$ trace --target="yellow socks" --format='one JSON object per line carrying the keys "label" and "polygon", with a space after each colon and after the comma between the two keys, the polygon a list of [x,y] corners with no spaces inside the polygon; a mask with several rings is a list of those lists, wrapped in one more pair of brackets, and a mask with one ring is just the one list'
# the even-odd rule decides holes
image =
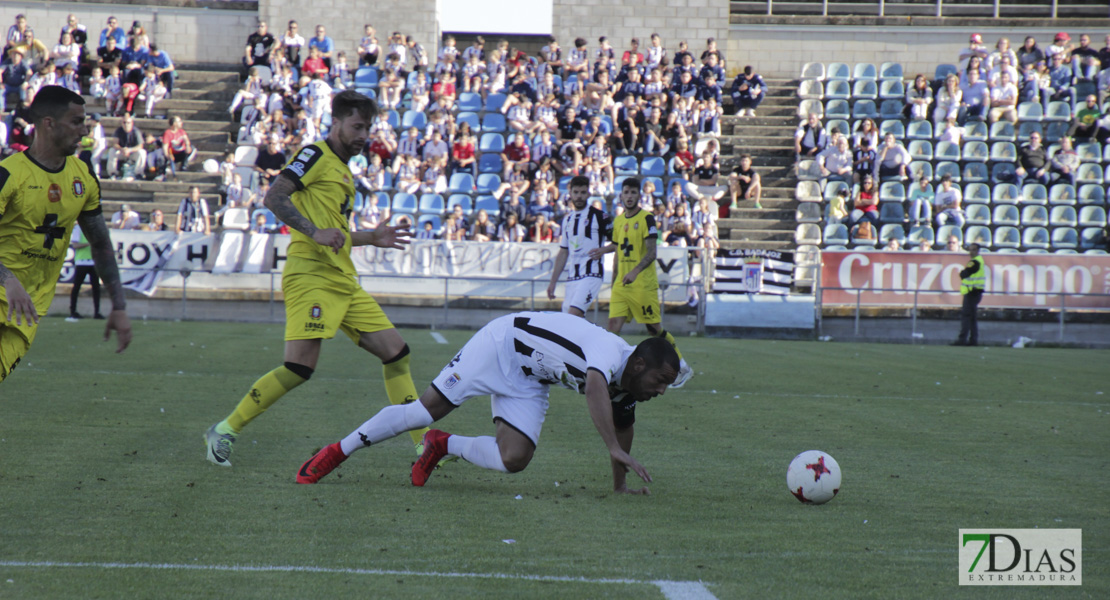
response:
{"label": "yellow socks", "polygon": [[283,365],[268,373],[255,382],[250,391],[245,395],[231,415],[217,426],[217,432],[222,434],[231,433],[239,433],[245,425],[264,412],[274,403],[288,392],[307,380]]}
{"label": "yellow socks", "polygon": [[667,330],[663,330],[658,336],[666,340],[675,350],[681,360],[683,359],[682,354],[678,347],[675,339]]}
{"label": "yellow socks", "polygon": [[[411,375],[409,350],[407,343],[399,355],[387,362],[383,362],[383,369],[384,383],[389,401],[392,405],[407,404],[418,400],[418,396]],[[420,444],[428,428],[408,432],[415,444]]]}

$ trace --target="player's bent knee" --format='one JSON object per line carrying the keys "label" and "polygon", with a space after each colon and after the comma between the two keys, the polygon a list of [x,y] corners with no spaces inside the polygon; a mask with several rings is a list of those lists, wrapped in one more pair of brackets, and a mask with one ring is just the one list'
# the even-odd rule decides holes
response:
{"label": "player's bent knee", "polygon": [[429,386],[421,396],[419,401],[424,407],[434,420],[438,421],[456,408],[435,386]]}
{"label": "player's bent knee", "polygon": [[524,470],[530,462],[534,453],[534,448],[530,446],[525,447],[513,445],[505,447],[499,446],[502,461],[508,472],[513,473],[519,472]]}

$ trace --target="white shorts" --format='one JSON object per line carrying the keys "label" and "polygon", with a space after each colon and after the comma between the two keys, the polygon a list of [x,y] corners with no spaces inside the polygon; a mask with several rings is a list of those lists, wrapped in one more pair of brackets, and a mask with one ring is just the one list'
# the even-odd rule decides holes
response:
{"label": "white shorts", "polygon": [[513,314],[494,320],[474,335],[433,381],[432,385],[452,404],[460,407],[467,399],[488,394],[491,398],[491,409],[494,420],[500,419],[529,438],[533,444],[537,444],[549,403],[548,386],[526,377],[514,355]]}
{"label": "white shorts", "polygon": [[603,280],[599,277],[586,277],[573,281],[568,281],[565,287],[565,296],[562,306],[562,312],[568,312],[568,309],[572,307],[580,310],[585,314],[594,301],[596,301],[600,292]]}

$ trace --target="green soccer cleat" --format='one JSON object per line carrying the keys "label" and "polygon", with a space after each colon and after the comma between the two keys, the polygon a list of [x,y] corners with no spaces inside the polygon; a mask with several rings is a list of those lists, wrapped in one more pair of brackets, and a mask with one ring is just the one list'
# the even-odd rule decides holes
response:
{"label": "green soccer cleat", "polygon": [[208,429],[204,435],[207,451],[207,459],[211,462],[220,466],[229,467],[231,466],[229,459],[233,449],[233,445],[238,435],[232,433],[224,434],[217,433],[216,424]]}

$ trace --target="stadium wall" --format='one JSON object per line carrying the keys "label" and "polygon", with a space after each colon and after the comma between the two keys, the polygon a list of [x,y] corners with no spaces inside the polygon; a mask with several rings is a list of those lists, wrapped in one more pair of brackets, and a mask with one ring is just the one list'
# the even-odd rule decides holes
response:
{"label": "stadium wall", "polygon": [[724,50],[724,41],[729,33],[729,0],[637,0],[631,3],[618,0],[554,0],[553,30],[565,53],[573,48],[573,40],[577,37],[585,37],[591,49],[596,49],[600,35],[608,36],[611,44],[618,52],[623,52],[632,37],[639,37],[641,53],[649,46],[651,33],[658,32],[671,57],[677,49],[679,41],[687,41],[691,50],[699,54],[705,48],[705,40],[710,37],[717,38],[720,49]]}
{"label": "stadium wall", "polygon": [[89,3],[0,0],[0,22],[5,28],[13,22],[16,14],[24,14],[39,39],[53,47],[69,13],[75,14],[88,29],[93,48],[109,16],[115,16],[123,27],[129,29],[133,21],[140,21],[153,42],[168,53],[174,61],[180,64],[199,63],[232,63],[242,56],[246,37],[258,21],[255,11],[239,10],[213,10],[201,8],[172,8],[152,6]]}

